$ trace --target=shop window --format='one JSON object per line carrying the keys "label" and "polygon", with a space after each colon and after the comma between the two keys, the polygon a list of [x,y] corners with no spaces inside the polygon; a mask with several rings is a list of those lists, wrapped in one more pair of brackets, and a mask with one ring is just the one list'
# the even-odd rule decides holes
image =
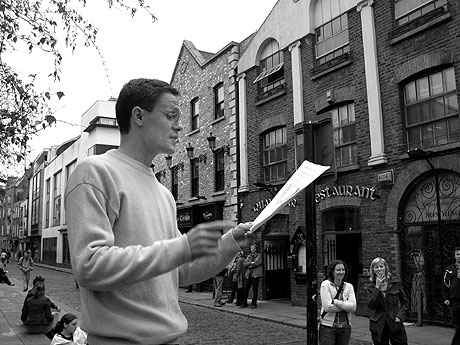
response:
{"label": "shop window", "polygon": [[192,131],[198,129],[199,127],[199,111],[200,113],[199,106],[199,98],[197,97],[191,101],[191,129]]}
{"label": "shop window", "polygon": [[214,87],[214,114],[215,120],[224,116],[224,83],[220,83]]}
{"label": "shop window", "polygon": [[356,139],[354,103],[350,103],[333,109],[331,111],[333,135],[335,161],[336,167],[344,167],[357,164]]}
{"label": "shop window", "polygon": [[176,201],[178,200],[178,168],[179,167],[175,166],[171,168],[171,191],[173,196]]}
{"label": "shop window", "polygon": [[277,41],[272,40],[265,44],[260,54],[259,61],[259,74],[254,81],[258,86],[258,91],[259,97],[267,97],[284,88],[285,84],[283,56],[283,51],[279,50],[279,45]]}
{"label": "shop window", "polygon": [[224,150],[220,149],[222,150],[216,150],[214,153],[215,176],[215,192],[224,190],[224,184],[225,186],[224,179]]}
{"label": "shop window", "polygon": [[266,133],[263,136],[263,170],[264,182],[269,183],[282,181],[286,178],[287,170],[287,146],[286,127],[281,127]]}
{"label": "shop window", "polygon": [[43,238],[43,261],[47,263],[56,263],[56,255],[57,239],[58,238],[55,237],[51,238]]}
{"label": "shop window", "polygon": [[322,223],[323,231],[344,232],[356,231],[360,229],[359,220],[359,209],[355,208],[339,208],[337,209],[330,210],[322,213]]}
{"label": "shop window", "polygon": [[197,158],[190,160],[191,164],[191,196],[194,197],[198,197],[199,193],[199,162],[198,158]]}
{"label": "shop window", "polygon": [[448,1],[446,0],[395,0],[394,4],[395,14],[395,18],[397,25],[402,25],[408,23],[433,11],[438,8],[446,6]]}
{"label": "shop window", "polygon": [[458,107],[458,101],[454,68],[450,67],[438,72],[432,73],[406,83],[403,87],[404,107],[404,112],[407,138],[408,150],[419,148],[430,148],[458,141],[460,138],[460,125]]}

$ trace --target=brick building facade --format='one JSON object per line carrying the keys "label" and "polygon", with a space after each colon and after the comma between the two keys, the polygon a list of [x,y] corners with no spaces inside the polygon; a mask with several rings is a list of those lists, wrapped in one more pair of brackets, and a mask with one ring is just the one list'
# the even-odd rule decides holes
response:
{"label": "brick building facade", "polygon": [[[458,109],[459,66],[458,62],[459,42],[453,39],[460,33],[460,5],[454,1],[347,1],[279,1],[252,40],[239,62],[240,149],[248,148],[240,156],[240,202],[244,204],[241,221],[253,220],[260,210],[257,205],[283,184],[304,156],[304,150],[314,152],[314,161],[332,166],[317,182],[315,194],[319,279],[324,279],[323,269],[334,259],[343,259],[350,267],[349,281],[353,283],[357,292],[359,313],[365,313],[370,261],[378,255],[388,260],[395,276],[402,280],[410,298],[410,316],[416,318],[417,305],[422,305],[423,317],[427,321],[446,322],[440,294],[442,268],[453,260],[453,247],[460,244],[459,222],[460,191],[459,166],[460,131]],[[262,229],[260,239],[264,252],[264,296],[270,299],[275,288],[281,297],[289,297],[294,304],[305,304],[305,226],[304,199],[301,194],[296,201]],[[305,125],[313,126],[314,144],[304,148]],[[274,286],[270,279],[278,274],[285,277],[284,286]],[[267,67],[267,57],[283,56]],[[283,171],[273,176],[269,166],[276,166]]]}

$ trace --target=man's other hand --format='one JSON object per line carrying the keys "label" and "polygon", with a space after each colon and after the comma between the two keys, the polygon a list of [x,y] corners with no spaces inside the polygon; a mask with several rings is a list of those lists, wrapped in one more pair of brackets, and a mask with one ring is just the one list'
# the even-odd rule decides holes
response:
{"label": "man's other hand", "polygon": [[231,228],[234,226],[234,222],[224,221],[214,221],[211,222],[199,224],[193,228],[187,233],[187,237],[191,251],[192,256],[192,260],[208,255],[212,255],[216,253],[218,248],[218,241],[222,234],[226,230]]}
{"label": "man's other hand", "polygon": [[232,229],[232,234],[235,240],[241,248],[244,248],[249,247],[256,235],[248,233],[249,230],[252,225],[252,222],[248,222],[246,223],[241,223]]}

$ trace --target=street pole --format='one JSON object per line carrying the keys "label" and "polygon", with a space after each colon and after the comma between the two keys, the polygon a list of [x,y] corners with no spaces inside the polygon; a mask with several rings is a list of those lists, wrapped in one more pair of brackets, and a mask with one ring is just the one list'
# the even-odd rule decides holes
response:
{"label": "street pole", "polygon": [[[316,216],[316,208],[314,199],[315,191],[315,181],[305,189],[305,217],[306,239],[306,263],[307,267],[306,272],[306,287],[307,341],[307,345],[318,345],[317,315],[317,305],[315,297],[317,290],[317,269]],[[315,158],[315,153],[313,122],[304,123],[303,137],[304,145],[304,159],[313,162]]]}

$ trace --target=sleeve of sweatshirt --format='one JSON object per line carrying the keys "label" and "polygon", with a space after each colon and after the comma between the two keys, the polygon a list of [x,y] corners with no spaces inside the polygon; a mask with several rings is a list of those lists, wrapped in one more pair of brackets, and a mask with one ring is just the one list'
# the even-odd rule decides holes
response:
{"label": "sleeve of sweatshirt", "polygon": [[197,283],[215,276],[219,272],[223,270],[241,249],[233,237],[231,229],[222,236],[219,242],[219,249],[217,254],[211,256],[203,257],[182,265],[179,269],[179,286],[186,286],[195,283]]}
{"label": "sleeve of sweatshirt", "polygon": [[73,271],[80,285],[91,290],[104,291],[112,290],[157,276],[177,268],[190,260],[191,255],[186,236],[181,236],[171,239],[157,241],[149,246],[134,245],[123,247],[114,246],[114,234],[112,230],[112,225],[115,220],[115,212],[101,189],[89,183],[81,183],[73,186],[66,194],[66,219],[69,229],[69,239],[71,258]]}

